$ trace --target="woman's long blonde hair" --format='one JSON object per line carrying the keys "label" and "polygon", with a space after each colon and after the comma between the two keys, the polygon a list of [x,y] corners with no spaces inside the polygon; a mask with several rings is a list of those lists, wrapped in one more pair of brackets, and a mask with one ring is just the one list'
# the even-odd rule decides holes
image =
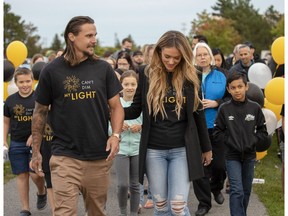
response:
{"label": "woman's long blonde hair", "polygon": [[166,91],[168,86],[167,81],[167,71],[161,59],[161,50],[164,48],[170,48],[175,47],[181,54],[181,60],[173,72],[172,84],[176,91],[176,106],[175,110],[179,120],[183,101],[183,88],[186,81],[190,82],[194,87],[194,106],[192,111],[196,111],[200,102],[200,99],[198,95],[199,87],[200,86],[198,77],[196,73],[196,70],[192,63],[192,50],[187,39],[181,32],[175,31],[168,31],[159,39],[155,47],[150,66],[146,71],[146,75],[149,79],[149,89],[147,95],[147,99],[149,114],[156,118],[157,114],[160,113],[163,119],[168,116],[167,115],[164,108],[163,102],[167,92]]}

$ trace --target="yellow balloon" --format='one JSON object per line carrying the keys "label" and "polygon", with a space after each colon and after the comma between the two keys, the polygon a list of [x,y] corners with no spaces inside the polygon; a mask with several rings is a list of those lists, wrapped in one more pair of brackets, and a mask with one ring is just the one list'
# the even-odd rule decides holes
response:
{"label": "yellow balloon", "polygon": [[284,88],[285,78],[279,77],[278,77],[271,79],[266,85],[264,91],[266,99],[271,103],[275,104],[276,105],[280,105],[284,104],[284,99],[285,101],[284,94]]}
{"label": "yellow balloon", "polygon": [[270,103],[265,97],[264,102],[264,107],[274,112],[274,114],[275,114],[278,121],[281,119],[281,114],[280,116],[282,105],[277,105]]}
{"label": "yellow balloon", "polygon": [[9,82],[4,82],[3,88],[4,92],[4,101],[6,101],[6,99],[8,96],[8,86]]}
{"label": "yellow balloon", "polygon": [[266,151],[260,152],[256,152],[256,160],[260,160],[264,158],[267,154],[267,149]]}
{"label": "yellow balloon", "polygon": [[8,46],[6,50],[6,55],[8,60],[12,62],[15,68],[22,64],[25,60],[27,58],[28,52],[26,45],[20,41],[12,41]]}
{"label": "yellow balloon", "polygon": [[272,44],[271,49],[271,53],[273,58],[276,63],[280,65],[280,64],[284,64],[284,36],[283,36],[281,37],[280,37],[274,40],[274,42]]}

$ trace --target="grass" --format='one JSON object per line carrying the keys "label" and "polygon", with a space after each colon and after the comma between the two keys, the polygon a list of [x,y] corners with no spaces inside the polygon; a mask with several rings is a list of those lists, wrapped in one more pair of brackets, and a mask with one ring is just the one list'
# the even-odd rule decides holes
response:
{"label": "grass", "polygon": [[[278,151],[278,146],[277,142],[276,135],[274,135],[272,144],[268,151],[268,154],[256,164],[255,171],[255,178],[260,178],[265,179],[265,184],[253,184],[253,190],[258,196],[260,200],[266,208],[268,212],[269,216],[284,216],[284,196],[282,192],[281,176],[281,172],[282,166],[281,162],[277,155]],[[16,176],[11,173],[10,161],[4,163],[4,185],[10,180]]]}
{"label": "grass", "polygon": [[256,164],[255,173],[255,178],[260,178],[265,179],[265,184],[253,184],[253,190],[258,196],[260,200],[266,208],[268,212],[269,216],[284,216],[284,195],[282,192],[282,180],[281,175],[282,165],[281,161],[277,155],[279,147],[278,147],[276,135],[274,135],[271,147],[267,150],[268,154],[261,160]]}

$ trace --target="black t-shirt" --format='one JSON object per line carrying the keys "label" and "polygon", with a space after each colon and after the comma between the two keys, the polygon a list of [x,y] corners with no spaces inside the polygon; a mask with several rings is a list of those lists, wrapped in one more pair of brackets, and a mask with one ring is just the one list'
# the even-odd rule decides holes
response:
{"label": "black t-shirt", "polygon": [[52,155],[62,155],[67,156],[81,160],[93,160],[106,158],[109,153],[105,151],[108,134],[108,123],[109,115],[108,100],[118,94],[123,89],[113,70],[109,64],[102,60],[94,60],[88,59],[73,67],[66,63],[63,56],[61,56],[50,63],[41,71],[40,78],[36,91],[36,101],[41,104],[46,105],[51,105],[51,126],[54,133],[52,144]]}
{"label": "black t-shirt", "polygon": [[[185,144],[184,136],[187,125],[187,120],[186,97],[187,96],[183,95],[183,102],[180,116],[179,120],[175,110],[176,104],[175,98],[176,96],[176,90],[173,88],[171,80],[172,80],[172,73],[168,73],[168,82],[169,86],[167,90],[167,94],[163,101],[165,110],[168,116],[163,119],[160,113],[157,115],[156,120],[154,118],[152,119],[149,139],[148,148],[157,149],[170,149],[174,148],[183,147]],[[184,95],[184,90],[183,93]]]}
{"label": "black t-shirt", "polygon": [[49,112],[47,117],[47,121],[45,125],[43,136],[43,137],[40,150],[42,157],[42,168],[44,172],[50,172],[50,168],[49,164],[51,156],[51,148],[53,137],[53,132],[50,121],[50,112]]}
{"label": "black t-shirt", "polygon": [[31,134],[31,125],[33,112],[35,105],[35,96],[34,92],[27,97],[23,97],[18,93],[20,92],[16,92],[8,97],[5,102],[4,107],[4,116],[10,118],[10,132],[11,140],[19,142],[26,142],[29,137]]}

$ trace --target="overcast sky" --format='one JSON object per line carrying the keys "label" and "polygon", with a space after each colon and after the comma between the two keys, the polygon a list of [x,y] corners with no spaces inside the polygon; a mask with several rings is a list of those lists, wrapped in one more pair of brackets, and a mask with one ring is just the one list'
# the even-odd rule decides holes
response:
{"label": "overcast sky", "polygon": [[[114,46],[116,36],[120,41],[130,34],[137,45],[143,45],[147,43],[155,43],[163,33],[169,30],[178,30],[186,34],[191,30],[190,25],[191,21],[197,18],[197,13],[201,13],[205,8],[208,12],[212,12],[211,6],[215,5],[215,0],[118,0],[48,0],[44,1],[38,0],[5,0],[3,1],[11,5],[11,12],[20,16],[27,23],[31,22],[38,30],[37,34],[41,35],[41,42],[44,48],[50,46],[55,34],[61,35],[64,31],[66,25],[73,16],[84,15],[90,16],[95,21],[98,34],[97,36],[102,46]],[[262,14],[269,6],[273,4],[275,9],[282,13],[284,12],[284,0],[251,0],[252,5]]]}

